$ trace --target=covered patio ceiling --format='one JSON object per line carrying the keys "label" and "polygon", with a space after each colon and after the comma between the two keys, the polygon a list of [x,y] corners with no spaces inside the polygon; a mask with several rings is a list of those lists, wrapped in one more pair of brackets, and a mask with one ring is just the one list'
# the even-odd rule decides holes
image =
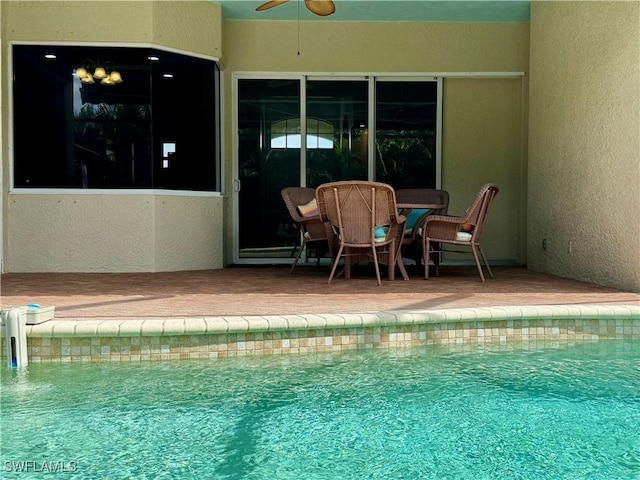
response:
{"label": "covered patio ceiling", "polygon": [[266,0],[211,0],[221,5],[224,17],[229,20],[294,20],[341,21],[356,22],[360,21],[377,22],[423,21],[428,22],[530,22],[530,0],[334,0],[336,11],[331,16],[321,17],[314,15],[305,8],[303,0],[290,0],[279,6],[263,11],[254,10]]}

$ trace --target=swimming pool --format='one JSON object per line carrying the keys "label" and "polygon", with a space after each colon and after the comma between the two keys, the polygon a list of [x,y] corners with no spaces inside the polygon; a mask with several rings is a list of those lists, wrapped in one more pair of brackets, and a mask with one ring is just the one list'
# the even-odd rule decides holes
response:
{"label": "swimming pool", "polygon": [[431,346],[411,349],[375,350],[303,356],[234,358],[206,361],[51,365],[31,364],[25,372],[2,369],[1,436],[2,478],[163,479],[183,478],[242,479],[569,479],[640,479],[640,341],[602,341],[549,349],[513,349],[509,345],[450,348]]}

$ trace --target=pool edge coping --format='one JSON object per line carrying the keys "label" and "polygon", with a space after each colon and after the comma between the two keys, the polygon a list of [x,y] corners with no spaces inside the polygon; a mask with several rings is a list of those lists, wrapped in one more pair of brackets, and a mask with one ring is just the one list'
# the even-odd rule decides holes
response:
{"label": "pool edge coping", "polygon": [[413,310],[397,310],[373,312],[310,314],[183,317],[133,319],[119,318],[107,318],[87,320],[51,320],[35,325],[26,325],[26,337],[68,337],[72,336],[95,337],[166,336],[189,335],[211,335],[323,329],[401,326],[440,323],[564,319],[619,319],[640,320],[640,305],[620,304],[611,305],[595,304],[561,304],[555,305],[503,306]]}

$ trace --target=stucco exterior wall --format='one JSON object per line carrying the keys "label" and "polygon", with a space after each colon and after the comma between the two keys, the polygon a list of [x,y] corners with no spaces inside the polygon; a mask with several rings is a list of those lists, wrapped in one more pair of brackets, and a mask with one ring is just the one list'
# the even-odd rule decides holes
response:
{"label": "stucco exterior wall", "polygon": [[[155,251],[155,271],[171,271],[219,268],[224,265],[222,235],[224,229],[223,220],[223,204],[222,197],[191,197],[164,195],[155,195],[154,200],[155,218],[153,243]],[[194,249],[193,244],[200,247]]]}
{"label": "stucco exterior wall", "polygon": [[[526,111],[526,99],[524,91],[524,79],[449,79],[445,81],[444,93],[443,146],[443,164],[442,183],[451,193],[449,213],[462,215],[478,193],[479,186],[485,183],[496,183],[500,189],[487,218],[482,244],[483,251],[491,259],[526,263],[526,215],[526,140],[523,134],[527,128],[523,116]],[[459,255],[448,255],[445,259],[462,259]]]}
{"label": "stucco exterior wall", "polygon": [[[504,79],[472,77],[475,72],[527,72],[529,61],[529,27],[527,23],[458,23],[368,22],[350,23],[324,21],[300,22],[298,43],[298,22],[274,22],[226,21],[224,27],[225,111],[232,112],[232,72],[317,72],[325,75],[346,72],[366,74],[386,73],[391,75],[404,72],[419,73],[453,73],[444,77],[442,176],[442,186],[451,194],[450,213],[462,214],[485,182],[499,183],[501,190],[489,215],[489,222],[483,239],[488,257],[495,261],[526,264],[526,210],[527,98],[528,76]],[[231,191],[233,152],[227,148],[227,191]],[[233,126],[229,115],[225,124],[226,144],[232,145]],[[228,254],[231,255],[231,228],[227,228]],[[227,211],[231,213],[231,197],[227,196]],[[470,72],[467,78],[456,77]]]}
{"label": "stucco exterior wall", "polygon": [[[222,199],[218,197],[190,197],[167,195],[75,194],[58,195],[19,194],[8,197],[9,224],[19,226],[7,229],[7,271],[32,272],[148,272],[216,268],[222,264],[222,245],[219,238],[222,227]],[[194,245],[208,245],[208,248],[193,248]]]}
{"label": "stucco exterior wall", "polygon": [[153,2],[152,22],[153,28],[153,43],[186,51],[220,58],[222,51],[222,24],[223,20],[220,6],[208,0],[184,1],[172,1],[160,0]]}
{"label": "stucco exterior wall", "polygon": [[[83,192],[35,194],[16,191],[10,192],[9,110],[5,107],[2,112],[3,270],[9,272],[118,272],[139,271],[144,272],[219,268],[223,267],[223,199],[218,195],[187,194],[175,195],[158,192],[123,193]],[[99,42],[133,45],[151,45],[216,57],[221,54],[222,16],[220,6],[207,0],[179,2],[153,1],[4,1],[0,2],[2,21],[2,104],[8,104],[8,54],[11,41],[88,43]]]}
{"label": "stucco exterior wall", "polygon": [[524,71],[528,66],[528,23],[386,22],[335,22],[321,20],[317,21],[301,21],[299,43],[297,22],[277,21],[226,21],[224,32],[225,71],[344,72],[435,72]]}
{"label": "stucco exterior wall", "polygon": [[531,53],[528,212],[528,266],[535,270],[631,291],[640,291],[640,2],[569,2],[533,1],[531,8]]}

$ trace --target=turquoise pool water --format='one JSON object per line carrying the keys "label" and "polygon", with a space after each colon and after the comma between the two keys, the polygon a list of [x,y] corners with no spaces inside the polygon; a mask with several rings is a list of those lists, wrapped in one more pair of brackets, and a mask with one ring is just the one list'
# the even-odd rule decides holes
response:
{"label": "turquoise pool water", "polygon": [[461,479],[640,479],[640,342],[604,341],[557,349],[500,351],[479,348],[470,352],[451,352],[437,347],[403,350],[189,362],[118,364],[29,365],[26,373],[2,368],[0,478],[131,479]]}

